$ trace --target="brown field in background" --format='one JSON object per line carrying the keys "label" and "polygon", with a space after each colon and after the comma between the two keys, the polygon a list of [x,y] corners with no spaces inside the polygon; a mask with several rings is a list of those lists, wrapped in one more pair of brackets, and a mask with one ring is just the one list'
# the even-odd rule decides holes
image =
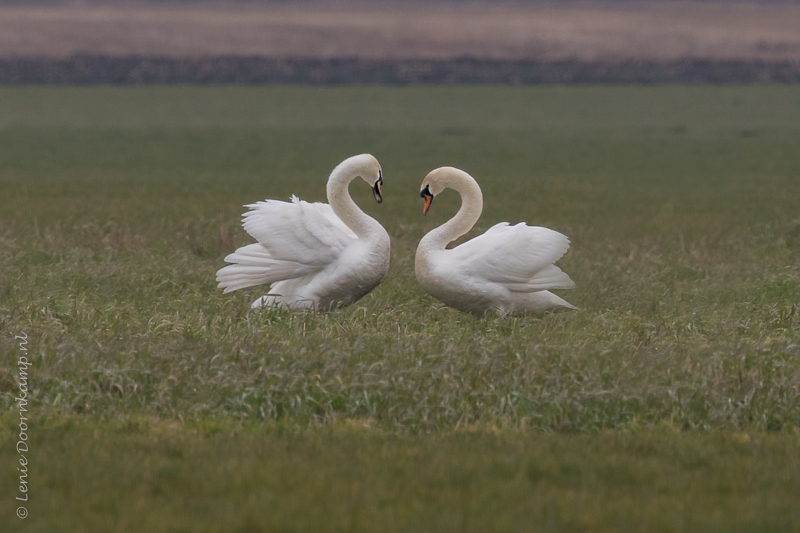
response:
{"label": "brown field in background", "polygon": [[735,59],[775,61],[800,59],[800,5],[730,3],[726,4],[675,2],[643,3],[592,3],[577,4],[495,5],[465,4],[346,4],[314,3],[259,5],[247,4],[158,5],[70,4],[58,6],[0,5],[0,58],[39,57],[63,58],[73,55],[189,57],[243,55],[275,57],[358,57],[366,59],[447,59],[466,56],[499,59],[512,59],[601,61],[642,60],[668,61],[680,58]]}

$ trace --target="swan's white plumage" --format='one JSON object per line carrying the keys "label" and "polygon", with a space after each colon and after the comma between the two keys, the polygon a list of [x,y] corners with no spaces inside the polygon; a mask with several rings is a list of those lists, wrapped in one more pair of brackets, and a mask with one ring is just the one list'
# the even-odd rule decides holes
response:
{"label": "swan's white plumage", "polygon": [[304,202],[293,195],[290,202],[267,200],[247,205],[250,210],[243,215],[243,228],[258,242],[240,248],[224,259],[231,264],[217,271],[217,280],[224,293],[264,284],[271,284],[270,293],[255,300],[253,306],[284,306],[292,308],[329,308],[357,300],[379,284],[388,270],[389,256],[389,236],[380,224],[365,214],[351,200],[346,187],[353,178],[361,176],[367,181],[383,181],[377,160],[366,154],[348,159],[336,168],[329,179],[328,201],[337,205],[341,215],[360,232],[360,236],[344,222],[329,204]]}
{"label": "swan's white plumage", "polygon": [[428,191],[431,198],[446,188],[453,188],[462,195],[462,207],[454,218],[425,236],[418,247],[415,268],[418,281],[426,291],[446,304],[462,311],[480,314],[493,311],[503,315],[512,313],[541,312],[558,308],[576,308],[548,290],[574,288],[574,282],[554,263],[566,253],[570,245],[569,239],[562,234],[547,228],[530,226],[524,223],[512,225],[506,222],[497,224],[481,235],[451,249],[445,249],[446,244],[469,231],[480,216],[482,209],[482,195],[476,181],[462,170],[444,167],[430,173],[423,182],[423,192]]}
{"label": "swan's white plumage", "polygon": [[251,210],[243,215],[243,226],[246,232],[259,242],[273,258],[294,262],[312,269],[322,267],[331,263],[340,257],[341,253],[358,238],[335,214],[329,204],[305,202],[292,195],[291,202],[267,200],[247,205]]}
{"label": "swan's white plumage", "polygon": [[555,231],[541,227],[532,227],[522,223],[511,225],[505,221],[490,228],[487,232],[468,241],[452,249],[448,255],[455,268],[462,269],[477,276],[483,275],[487,281],[505,284],[512,290],[520,292],[528,292],[536,290],[574,287],[574,283],[566,274],[553,264],[567,252],[570,243],[567,237]]}

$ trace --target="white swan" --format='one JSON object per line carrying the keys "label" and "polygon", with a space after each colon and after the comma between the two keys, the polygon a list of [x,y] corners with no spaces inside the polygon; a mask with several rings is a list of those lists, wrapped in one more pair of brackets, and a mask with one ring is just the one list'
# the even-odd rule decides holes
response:
{"label": "white swan", "polygon": [[493,310],[501,316],[528,312],[539,313],[553,309],[578,309],[546,289],[565,289],[574,287],[574,282],[553,263],[565,254],[569,247],[569,238],[557,232],[543,227],[532,227],[522,223],[513,226],[505,222],[493,226],[485,233],[451,249],[445,249],[448,243],[467,233],[479,219],[483,205],[482,193],[476,181],[464,171],[450,167],[442,167],[429,173],[423,181],[420,195],[425,201],[423,214],[427,213],[435,196],[447,188],[455,189],[462,196],[462,205],[455,217],[424,236],[418,245],[415,263],[415,271],[418,282],[427,292],[447,305],[459,310],[481,315]]}
{"label": "white swan", "polygon": [[243,215],[243,228],[259,242],[239,248],[224,259],[232,264],[218,270],[216,279],[225,293],[262,284],[272,284],[269,293],[253,302],[252,307],[273,306],[295,309],[318,309],[327,311],[341,305],[347,305],[363,297],[380,283],[388,271],[390,256],[390,239],[385,229],[374,219],[365,214],[349,196],[348,185],[358,176],[372,186],[376,202],[381,203],[382,171],[379,162],[368,153],[348,158],[335,168],[328,179],[327,194],[329,204],[304,202],[293,196],[290,202],[268,200],[245,206],[251,209]]}

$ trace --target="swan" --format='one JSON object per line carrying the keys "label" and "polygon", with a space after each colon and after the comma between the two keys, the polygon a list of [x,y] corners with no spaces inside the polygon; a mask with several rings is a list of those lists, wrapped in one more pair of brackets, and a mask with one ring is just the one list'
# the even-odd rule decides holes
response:
{"label": "swan", "polygon": [[435,196],[448,187],[461,194],[462,204],[456,215],[444,224],[426,234],[418,245],[415,261],[415,272],[418,282],[427,292],[447,305],[461,311],[481,315],[491,311],[503,316],[511,314],[538,313],[556,309],[578,309],[547,290],[574,288],[574,283],[567,274],[553,264],[569,249],[569,238],[548,228],[527,226],[524,222],[514,225],[504,222],[496,224],[483,234],[451,249],[445,249],[448,243],[467,233],[474,225],[482,214],[483,202],[481,190],[474,178],[464,171],[451,167],[442,167],[430,172],[422,182],[420,196],[425,200],[423,214],[427,213]]}
{"label": "swan", "polygon": [[304,202],[292,195],[290,202],[269,199],[245,206],[251,210],[243,214],[243,228],[258,242],[241,247],[224,259],[231,264],[217,271],[216,279],[225,293],[264,284],[271,284],[269,293],[254,300],[252,307],[284,307],[292,309],[317,309],[325,311],[355,302],[376,287],[387,274],[390,258],[390,237],[381,224],[363,212],[351,198],[347,186],[359,176],[372,187],[375,200],[381,204],[382,169],[376,158],[368,153],[347,158],[333,170],[327,182],[327,197],[329,204]]}

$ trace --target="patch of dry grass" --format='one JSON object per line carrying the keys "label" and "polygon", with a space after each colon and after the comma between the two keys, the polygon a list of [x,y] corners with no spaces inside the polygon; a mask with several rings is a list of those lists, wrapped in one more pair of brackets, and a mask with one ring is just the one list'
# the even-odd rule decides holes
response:
{"label": "patch of dry grass", "polygon": [[800,60],[800,6],[787,3],[673,2],[511,3],[308,3],[200,3],[196,4],[96,3],[43,6],[0,5],[0,56],[39,56],[64,57],[72,54],[169,56],[248,55],[305,57],[422,58],[444,59],[465,56],[506,59],[530,58],[545,61],[567,59],[594,61],[635,59],[670,60],[679,58]]}

